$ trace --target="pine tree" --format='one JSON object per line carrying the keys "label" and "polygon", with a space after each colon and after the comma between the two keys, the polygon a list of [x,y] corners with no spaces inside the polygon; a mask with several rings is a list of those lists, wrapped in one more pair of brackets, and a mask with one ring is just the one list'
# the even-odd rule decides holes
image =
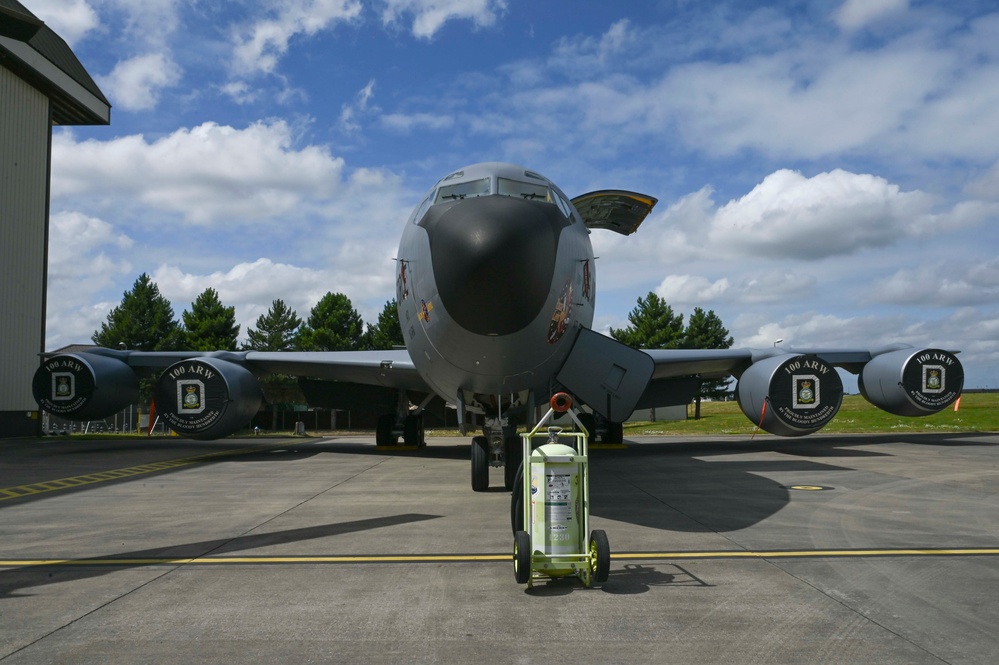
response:
{"label": "pine tree", "polygon": [[[681,348],[690,349],[726,349],[731,347],[734,341],[718,316],[711,310],[705,313],[703,309],[697,307],[689,317],[687,327],[684,333]],[[698,397],[696,417],[699,417],[699,403],[700,397],[709,397],[717,400],[726,394],[730,379],[705,380],[702,384]]]}
{"label": "pine tree", "polygon": [[171,304],[160,292],[158,287],[147,274],[143,273],[137,279],[131,291],[125,291],[120,306],[113,308],[99,330],[92,335],[93,343],[110,348],[122,347],[132,350],[151,351],[178,350],[183,344],[181,327],[175,319]]}
{"label": "pine tree", "polygon": [[649,292],[645,299],[638,298],[638,306],[632,310],[628,317],[630,325],[623,329],[610,328],[610,333],[613,338],[633,348],[656,349],[672,349],[679,348],[683,340],[683,315],[674,313],[671,307],[654,292]]}
{"label": "pine tree", "polygon": [[299,347],[306,351],[337,351],[362,349],[364,344],[364,330],[363,321],[345,294],[328,292],[310,311],[310,316],[300,329],[299,338]]}
{"label": "pine tree", "polygon": [[185,311],[182,316],[185,328],[185,338],[187,349],[195,351],[236,350],[240,327],[235,321],[235,307],[227,307],[222,304],[216,291],[212,288],[207,288],[192,304],[190,311]]}
{"label": "pine tree", "polygon": [[[297,348],[299,331],[302,321],[294,310],[290,308],[280,299],[275,299],[266,314],[259,316],[256,322],[256,329],[250,327],[247,331],[248,340],[245,348],[249,350],[264,351],[288,351]],[[260,384],[266,400],[271,407],[271,430],[277,430],[278,404],[304,401],[296,377],[282,374],[269,374],[260,378]]]}
{"label": "pine tree", "polygon": [[369,349],[374,350],[385,350],[390,349],[394,346],[401,346],[405,344],[399,320],[396,299],[385,302],[382,312],[378,316],[377,323],[373,326],[368,323],[365,346]]}
{"label": "pine tree", "polygon": [[287,351],[296,348],[298,332],[302,322],[295,311],[287,306],[282,299],[275,299],[267,313],[258,317],[255,328],[248,328],[247,333],[248,340],[245,348],[249,350],[268,351]]}

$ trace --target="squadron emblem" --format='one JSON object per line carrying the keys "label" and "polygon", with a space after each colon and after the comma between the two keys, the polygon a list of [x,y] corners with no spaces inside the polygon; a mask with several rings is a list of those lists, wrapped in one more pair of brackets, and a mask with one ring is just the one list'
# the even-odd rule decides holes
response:
{"label": "squadron emblem", "polygon": [[809,404],[814,402],[814,392],[812,389],[812,384],[810,380],[805,380],[800,383],[798,391],[798,400],[800,404]]}
{"label": "squadron emblem", "polygon": [[200,397],[198,394],[196,386],[192,385],[188,385],[186,388],[186,393],[183,400],[183,409],[197,409],[200,405]]}
{"label": "squadron emblem", "polygon": [[203,382],[199,380],[187,380],[177,381],[177,414],[197,414],[202,413],[205,409],[205,387]]}
{"label": "squadron emblem", "polygon": [[818,376],[812,375],[793,375],[794,387],[792,409],[813,409],[819,405],[820,397],[820,380]]}
{"label": "squadron emblem", "polygon": [[926,393],[940,393],[944,391],[945,375],[945,368],[941,365],[923,365],[923,385],[922,390]]}
{"label": "squadron emblem", "polygon": [[53,393],[52,398],[57,400],[73,399],[75,391],[73,387],[73,375],[66,373],[53,373]]}

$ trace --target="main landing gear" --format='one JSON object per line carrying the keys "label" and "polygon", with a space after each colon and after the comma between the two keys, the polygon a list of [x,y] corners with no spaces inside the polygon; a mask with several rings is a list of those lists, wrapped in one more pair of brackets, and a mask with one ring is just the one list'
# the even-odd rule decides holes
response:
{"label": "main landing gear", "polygon": [[400,391],[396,412],[380,416],[377,421],[376,434],[376,446],[394,446],[399,445],[400,436],[404,446],[421,448],[425,446],[423,409],[429,401],[429,397],[414,412],[410,411],[410,404],[407,393]]}
{"label": "main landing gear", "polygon": [[474,492],[488,491],[490,483],[489,471],[491,467],[502,467],[504,471],[504,486],[508,491],[514,487],[516,475],[522,460],[522,445],[515,426],[510,426],[507,419],[490,419],[486,420],[482,435],[474,437],[471,442],[471,484]]}
{"label": "main landing gear", "polygon": [[400,420],[393,414],[387,414],[378,418],[376,432],[376,446],[398,446],[401,438],[403,446],[412,447],[425,447],[423,415],[407,415]]}

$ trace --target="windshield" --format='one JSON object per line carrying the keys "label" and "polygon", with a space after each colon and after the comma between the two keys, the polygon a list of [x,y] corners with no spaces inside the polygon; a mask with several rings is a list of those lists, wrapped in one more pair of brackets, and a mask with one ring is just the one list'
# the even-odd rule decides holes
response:
{"label": "windshield", "polygon": [[435,203],[488,195],[490,191],[489,178],[442,186],[438,191]]}
{"label": "windshield", "polygon": [[518,197],[530,200],[536,200],[548,202],[552,202],[551,194],[547,185],[528,183],[500,177],[498,180],[498,194],[502,195]]}

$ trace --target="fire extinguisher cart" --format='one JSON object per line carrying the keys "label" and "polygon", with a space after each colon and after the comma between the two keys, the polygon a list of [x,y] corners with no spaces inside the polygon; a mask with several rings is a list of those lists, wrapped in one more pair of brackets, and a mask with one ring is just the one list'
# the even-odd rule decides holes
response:
{"label": "fire extinguisher cart", "polygon": [[[589,503],[588,432],[571,408],[572,400],[566,393],[559,393],[552,397],[550,410],[529,433],[522,434],[523,452],[523,481],[519,489],[522,493],[523,524],[526,530],[517,530],[514,535],[514,567],[516,581],[530,588],[535,580],[575,576],[587,587],[605,582],[609,574],[610,550],[606,533],[602,530],[589,531]],[[556,413],[567,413],[576,425],[576,431],[565,431],[559,426],[546,426]],[[535,448],[534,444],[537,439],[546,439],[545,443]],[[568,446],[559,440],[575,443]]]}

